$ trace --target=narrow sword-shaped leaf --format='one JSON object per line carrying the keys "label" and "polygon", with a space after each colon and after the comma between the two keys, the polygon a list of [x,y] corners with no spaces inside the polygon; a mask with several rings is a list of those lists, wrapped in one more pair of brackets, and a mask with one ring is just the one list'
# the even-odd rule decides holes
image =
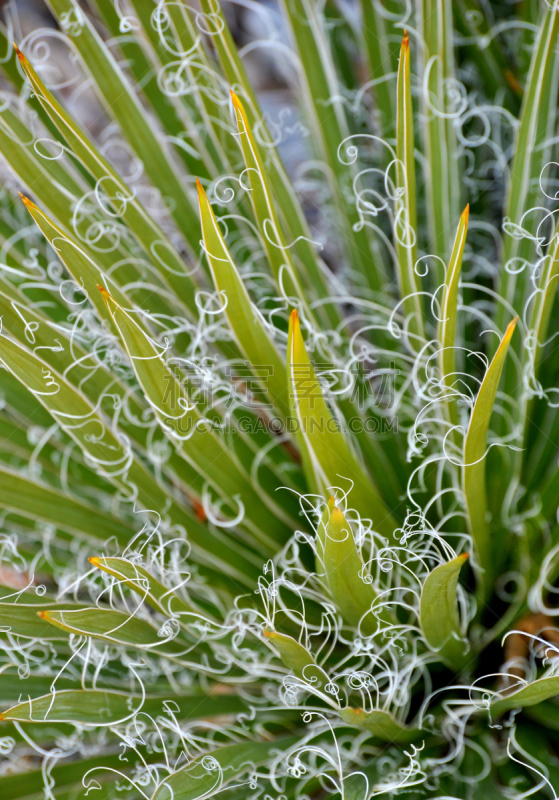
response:
{"label": "narrow sword-shaped leaf", "polygon": [[348,708],[340,710],[340,715],[344,722],[348,724],[368,731],[374,736],[384,741],[402,743],[413,741],[421,736],[421,731],[403,725],[391,715],[387,712],[380,710],[374,710],[368,713],[362,709]]}
{"label": "narrow sword-shaped leaf", "polygon": [[103,287],[99,287],[130,359],[137,379],[145,394],[146,399],[155,412],[163,430],[182,456],[202,475],[204,479],[225,502],[234,506],[240,501],[245,519],[263,544],[271,551],[277,540],[286,540],[288,533],[281,508],[270,500],[269,505],[276,510],[273,514],[252,485],[252,481],[235,456],[213,429],[213,425],[190,400],[184,387],[163,359],[161,352],[139,324]]}
{"label": "narrow sword-shaped leaf", "polygon": [[153,577],[144,567],[119,557],[104,557],[89,557],[89,562],[101,570],[109,574],[145,598],[146,602],[156,610],[168,616],[174,616],[191,612],[193,607],[188,604],[171,589],[168,589]]}
{"label": "narrow sword-shaped leaf", "polygon": [[[395,213],[395,231],[398,260],[398,276],[404,314],[410,318],[409,327],[412,336],[424,339],[423,315],[415,270],[417,258],[417,229],[415,157],[411,83],[409,38],[406,30],[401,45],[397,87],[397,117],[396,132],[397,136],[396,187],[397,193]],[[421,348],[421,341],[415,343],[416,348]]]}
{"label": "narrow sword-shaped leaf", "polygon": [[[328,587],[333,600],[346,623],[359,628],[365,635],[373,635],[379,627],[379,622],[371,609],[377,597],[376,591],[367,579],[366,569],[357,548],[351,527],[338,507],[334,507],[331,512],[324,538],[324,546],[323,561]],[[379,609],[381,618],[387,614]]]}
{"label": "narrow sword-shaped leaf", "polygon": [[288,248],[285,242],[272,193],[270,189],[257,142],[249,123],[248,118],[241,102],[234,92],[230,93],[235,109],[239,135],[246,166],[244,181],[250,184],[250,197],[268,260],[277,283],[290,298],[295,298],[304,308],[312,319],[312,314],[309,309]]}
{"label": "narrow sword-shaped leaf", "polygon": [[[126,223],[144,248],[160,269],[161,274],[174,288],[192,312],[197,313],[194,295],[195,287],[186,264],[165,235],[136,199],[133,193],[94,145],[85,135],[44,85],[24,55],[18,51],[19,58],[34,91],[45,110],[72,151],[96,181],[102,195],[106,196],[106,201]],[[196,219],[191,207],[188,213],[184,210],[184,201],[179,206],[181,217],[190,217],[193,225]],[[161,152],[157,145],[153,145],[154,151]],[[196,247],[198,239],[192,244]]]}
{"label": "narrow sword-shaped leaf", "polygon": [[91,608],[61,611],[47,610],[37,612],[38,616],[53,626],[69,633],[157,653],[164,657],[172,658],[185,651],[188,645],[170,637],[171,631],[162,633],[146,621],[130,614],[110,609]]}
{"label": "narrow sword-shaped leaf", "polygon": [[282,414],[285,419],[290,411],[287,395],[287,383],[285,366],[264,324],[261,316],[251,299],[226,245],[211,206],[203,189],[198,181],[198,188],[205,250],[216,289],[223,294],[226,302],[225,313],[240,350],[245,356],[260,382],[263,390],[272,400],[275,406]]}
{"label": "narrow sword-shaped leaf", "polygon": [[453,114],[460,109],[449,108],[448,100],[451,95],[448,83],[455,80],[453,50],[452,3],[448,0],[420,0],[417,4],[420,23],[420,30],[424,43],[423,54],[422,94],[424,121],[425,175],[428,197],[428,215],[431,232],[431,253],[447,261],[452,243],[452,233],[459,217],[460,183],[456,136],[453,126]]}
{"label": "narrow sword-shaped leaf", "polygon": [[501,699],[495,699],[491,702],[490,709],[491,714],[494,718],[500,716],[507,711],[536,705],[546,700],[559,694],[559,677],[550,677],[537,680],[510,694]]}
{"label": "narrow sword-shaped leaf", "polygon": [[[303,210],[275,147],[257,98],[238,53],[218,0],[201,0],[201,6],[204,12],[204,25],[217,52],[223,72],[230,86],[242,97],[243,105],[251,130],[259,130],[259,135],[264,143],[268,158],[267,165],[267,174],[284,227],[285,232],[289,234],[289,244],[295,243],[292,250],[300,260],[306,275],[306,285],[312,287],[323,298],[330,298],[332,293],[329,287],[329,270],[319,257],[311,240],[310,232]],[[334,325],[340,321],[340,315],[335,303],[329,302],[324,306],[330,323]]]}
{"label": "narrow sword-shaped leaf", "polygon": [[[369,233],[361,217],[360,201],[343,193],[344,184],[349,184],[356,173],[339,159],[339,148],[350,133],[342,101],[342,92],[337,79],[318,7],[310,0],[283,0],[282,5],[284,9],[302,68],[300,72],[305,107],[310,117],[323,156],[330,169],[331,187],[339,209],[341,231],[351,263],[359,268],[372,291],[380,291],[384,276],[380,257],[369,237]],[[348,186],[348,195],[354,187]]]}
{"label": "narrow sword-shaped leaf", "polygon": [[460,630],[457,602],[457,589],[460,570],[470,554],[462,554],[452,560],[437,567],[428,575],[422,590],[420,606],[420,619],[423,632],[429,646],[438,653],[442,661],[454,668],[459,668],[463,662],[467,647]]}
{"label": "narrow sword-shaped leaf", "polygon": [[[380,119],[380,135],[387,139],[394,137],[395,133],[396,105],[396,99],[395,80],[398,68],[398,50],[395,41],[402,31],[394,25],[399,10],[398,4],[389,0],[379,7],[374,0],[361,0],[363,28],[363,37],[372,76],[374,82],[373,91],[375,95]],[[384,9],[388,9],[388,15]]]}
{"label": "narrow sword-shaped leaf", "polygon": [[441,302],[441,307],[438,338],[441,346],[440,355],[440,366],[441,376],[448,388],[448,379],[452,379],[456,369],[455,364],[456,331],[458,300],[458,293],[462,262],[467,233],[469,216],[469,205],[467,205],[460,218],[452,251],[447,269]]}
{"label": "narrow sword-shaped leaf", "polygon": [[[142,696],[113,690],[71,690],[63,689],[18,704],[0,714],[0,720],[27,722],[59,722],[78,723],[88,726],[111,725],[125,721],[141,710],[145,714],[165,716],[165,704],[169,704],[178,719],[203,718],[242,711],[247,707],[241,699],[233,695],[225,695],[213,696],[195,692],[190,696],[175,694]],[[23,688],[25,683],[21,681]]]}
{"label": "narrow sword-shaped leaf", "polygon": [[296,433],[308,482],[311,489],[327,497],[331,495],[333,486],[352,488],[348,496],[348,507],[355,508],[363,517],[372,518],[375,530],[392,540],[397,524],[349,445],[324,400],[321,386],[317,379],[304,345],[297,312],[293,310],[290,321],[287,355],[287,367],[290,393],[291,413],[296,425]]}
{"label": "narrow sword-shaped leaf", "polygon": [[0,714],[0,719],[5,721],[38,722],[59,722],[78,723],[88,726],[97,726],[110,725],[130,719],[142,706],[142,698],[127,694],[109,691],[97,690],[83,691],[61,690],[17,705]]}
{"label": "narrow sword-shaped leaf", "polygon": [[[466,239],[469,216],[469,204],[462,213],[459,223],[451,255],[446,272],[445,281],[442,292],[438,338],[440,346],[438,357],[442,385],[445,391],[452,391],[452,384],[455,379],[456,371],[455,355],[456,347],[456,334],[458,303],[458,295],[463,255]],[[445,405],[449,420],[452,426],[457,426],[459,422],[458,408],[449,396]]]}
{"label": "narrow sword-shaped leaf", "polygon": [[44,619],[38,616],[39,611],[48,609],[59,610],[69,610],[80,607],[76,604],[49,602],[45,600],[39,603],[16,602],[0,602],[0,630],[13,636],[42,640],[53,640],[67,638],[47,623]]}
{"label": "narrow sword-shaped leaf", "polygon": [[124,522],[100,511],[92,505],[69,497],[39,482],[28,478],[4,467],[0,467],[0,507],[17,514],[39,521],[48,522],[73,535],[82,535],[94,541],[104,541],[114,537],[121,545],[126,546],[135,534],[134,529]]}
{"label": "narrow sword-shaped leaf", "polygon": [[508,349],[517,321],[516,317],[509,325],[489,366],[479,389],[471,415],[464,448],[463,489],[468,513],[469,527],[476,552],[479,568],[485,571],[485,577],[479,576],[481,584],[485,584],[485,591],[489,591],[491,575],[491,546],[487,521],[487,492],[485,474],[485,459],[487,448],[487,433],[500,379]]}
{"label": "narrow sword-shaped leaf", "polygon": [[[559,11],[554,3],[546,7],[533,51],[528,80],[524,96],[510,177],[505,219],[515,226],[522,226],[532,238],[535,234],[542,213],[532,214],[523,219],[525,213],[533,207],[542,205],[540,198],[539,179],[543,168],[549,160],[549,148],[543,145],[553,134],[557,105],[557,81],[559,77],[559,55],[557,46],[559,34]],[[528,267],[520,271],[517,260],[532,260],[534,252],[532,239],[507,233],[504,238],[503,257],[504,268],[501,272],[499,292],[505,303],[497,305],[497,325],[502,326],[507,313],[507,304],[521,311],[524,307],[525,295],[528,284]]]}
{"label": "narrow sword-shaped leaf", "polygon": [[222,790],[226,791],[227,784],[244,773],[253,771],[259,764],[268,762],[273,755],[289,748],[297,742],[296,736],[283,739],[278,739],[267,742],[246,742],[219,748],[207,754],[194,759],[162,782],[152,796],[152,800],[195,800],[216,795]]}
{"label": "narrow sword-shaped leaf", "polygon": [[324,672],[316,663],[313,657],[305,647],[292,637],[266,628],[263,635],[278,653],[285,667],[290,670],[299,678],[318,690],[322,690],[328,682],[328,678]]}
{"label": "narrow sword-shaped leaf", "polygon": [[[142,163],[147,176],[153,185],[159,189],[164,200],[169,200],[169,211],[191,248],[195,250],[197,242],[196,220],[185,183],[179,179],[180,172],[170,155],[166,141],[161,137],[140,103],[128,80],[103,42],[86,14],[73,0],[49,0],[49,4],[63,31],[67,29],[68,19],[73,17],[79,29],[69,40],[72,46],[79,54],[92,82],[108,113],[118,124],[124,136]],[[184,265],[180,273],[185,274]]]}

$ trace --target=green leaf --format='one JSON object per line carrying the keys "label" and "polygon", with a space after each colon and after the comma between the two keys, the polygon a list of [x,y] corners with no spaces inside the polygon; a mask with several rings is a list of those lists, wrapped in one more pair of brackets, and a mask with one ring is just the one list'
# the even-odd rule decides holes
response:
{"label": "green leaf", "polygon": [[[134,193],[127,187],[122,179],[47,89],[22,53],[18,52],[21,64],[36,95],[47,113],[72,151],[98,184],[100,192],[112,215],[119,217],[128,225],[146,252],[158,267],[162,277],[167,280],[192,313],[196,315],[195,289],[186,264],[160,228],[134,197]],[[153,148],[148,162],[143,162],[145,167],[158,175],[161,180],[166,172],[158,162],[165,159],[162,148],[155,142],[146,141],[145,146]],[[181,187],[180,198],[173,196],[175,211],[181,220],[188,219],[195,225],[195,218],[191,205],[184,200],[186,196]],[[145,114],[138,109],[128,117],[124,111],[123,95],[117,94],[119,102],[114,104],[129,121],[132,129],[136,128],[135,120],[139,112],[142,122],[138,129],[138,136],[142,138],[141,128],[147,124]],[[178,185],[173,172],[171,183],[162,195],[169,196],[172,188]],[[197,231],[192,231],[192,247],[196,249],[198,242]],[[109,51],[105,49],[106,58],[113,64]],[[83,41],[81,36],[72,41]],[[61,4],[66,4],[66,0],[60,0]]]}
{"label": "green leaf", "polygon": [[104,557],[92,557],[88,559],[94,566],[114,577],[125,585],[145,598],[146,602],[156,610],[168,616],[174,617],[191,613],[193,609],[171,589],[168,589],[153,577],[146,569],[139,565],[129,561],[124,558],[102,556]]}
{"label": "green leaf", "polygon": [[361,0],[363,23],[363,37],[374,85],[372,88],[377,101],[377,106],[380,116],[380,135],[385,139],[393,138],[395,134],[396,106],[396,90],[394,84],[394,77],[398,70],[398,58],[397,37],[402,34],[395,22],[400,15],[402,10],[397,2],[386,0],[380,7],[375,0]]}
{"label": "green leaf", "polygon": [[290,389],[291,411],[307,480],[312,490],[326,497],[331,495],[333,487],[340,486],[351,490],[348,496],[348,505],[358,511],[363,517],[372,518],[375,530],[392,540],[394,531],[397,525],[378,492],[354,454],[324,400],[322,390],[306,351],[301,333],[297,311],[291,313],[287,354],[287,366]]}
{"label": "green leaf", "polygon": [[421,730],[406,727],[388,713],[380,710],[374,710],[368,713],[362,709],[346,708],[340,711],[340,715],[344,722],[352,726],[360,728],[367,731],[380,740],[395,743],[405,743],[415,740],[421,736]]}
{"label": "green leaf", "polygon": [[[468,227],[469,213],[469,205],[467,205],[460,218],[454,243],[446,274],[441,306],[438,337],[440,344],[439,361],[441,376],[446,388],[450,388],[456,372],[455,359],[458,294],[463,255]],[[455,406],[451,405],[453,425],[458,423]]]}
{"label": "green leaf", "polygon": [[341,510],[334,506],[331,512],[324,540],[324,553],[323,558],[326,577],[332,599],[346,622],[356,627],[366,635],[375,634],[379,624],[371,609],[377,596],[372,584],[366,582],[367,575],[364,563],[357,549],[353,533]]}
{"label": "green leaf", "polygon": [[88,637],[156,653],[161,656],[172,659],[186,650],[187,645],[172,638],[171,629],[159,631],[144,620],[132,615],[110,609],[91,608],[60,611],[46,610],[37,612],[38,616],[55,627],[72,634]]}
{"label": "green leaf", "polygon": [[457,592],[458,580],[461,567],[469,557],[467,553],[458,556],[452,560],[437,567],[428,575],[422,590],[420,606],[420,618],[422,630],[429,646],[439,654],[441,660],[453,668],[459,669],[464,660],[468,646],[463,640],[459,623],[457,603]]}
{"label": "green leaf", "polygon": [[428,201],[427,208],[431,234],[430,252],[446,261],[449,256],[452,244],[451,233],[455,228],[459,215],[461,186],[456,138],[451,112],[456,110],[449,107],[449,98],[453,96],[448,84],[455,80],[453,50],[452,3],[448,0],[422,0],[417,4],[419,15],[419,28],[423,43],[422,53],[423,57],[422,92],[424,124],[424,162]]}
{"label": "green leaf", "polygon": [[[230,87],[242,96],[244,108],[251,130],[258,130],[259,140],[263,143],[267,157],[264,167],[286,235],[293,246],[291,251],[305,276],[306,287],[312,294],[328,300],[323,306],[326,318],[331,325],[336,325],[342,319],[333,298],[329,283],[331,276],[328,268],[318,256],[313,243],[303,210],[277,151],[259,104],[236,48],[219,2],[215,0],[201,0],[201,6],[204,12],[203,23],[210,36],[219,58],[223,72]],[[214,74],[213,70],[208,69],[208,74]],[[219,85],[215,90],[219,95]]]}
{"label": "green leaf", "polygon": [[286,668],[290,670],[299,678],[315,689],[320,690],[324,688],[329,681],[328,677],[316,663],[313,657],[306,648],[290,636],[268,629],[264,629],[264,636],[277,652]]}
{"label": "green leaf", "polygon": [[[88,17],[73,0],[49,0],[49,4],[63,31],[67,30],[69,19],[75,19],[79,30],[74,30],[69,41],[79,54],[88,73],[93,87],[98,94],[109,116],[117,122],[125,138],[142,163],[147,177],[169,203],[169,211],[177,226],[195,252],[198,240],[193,205],[163,137],[159,135],[149,116],[145,112],[128,80],[103,42]],[[154,223],[148,218],[145,223],[146,229],[155,228]],[[167,259],[169,251],[165,248],[163,236],[161,250]],[[180,274],[185,277],[186,273],[185,266],[181,264]],[[74,143],[68,140],[72,148]]]}
{"label": "green leaf", "polygon": [[516,259],[532,261],[535,256],[533,240],[543,212],[531,214],[524,220],[524,215],[529,209],[543,205],[539,182],[542,170],[551,158],[549,144],[554,134],[557,104],[557,80],[559,69],[559,54],[557,46],[559,35],[559,11],[553,3],[546,6],[535,44],[532,48],[532,57],[526,89],[524,95],[509,184],[509,193],[504,219],[515,225],[522,226],[531,238],[519,237],[509,233],[505,235],[502,260],[504,265],[510,262],[512,270],[501,269],[500,274],[499,294],[505,302],[498,304],[496,319],[498,325],[502,326],[511,306],[521,311],[524,307],[525,294],[529,284],[529,267],[519,271]]}
{"label": "green leaf", "polygon": [[546,700],[559,694],[559,677],[552,677],[537,680],[517,691],[507,695],[504,698],[493,700],[490,706],[490,712],[493,717],[499,717],[507,711],[536,705]]}
{"label": "green leaf", "polygon": [[[67,637],[58,632],[42,618],[38,616],[38,612],[48,609],[57,610],[70,610],[74,608],[79,608],[78,604],[49,602],[45,598],[44,602],[29,603],[21,602],[0,602],[0,630],[14,636],[19,636],[42,641],[66,639]],[[3,681],[0,677],[0,686]]]}
{"label": "green leaf", "polygon": [[[215,696],[195,692],[188,696],[176,694],[142,696],[128,692],[109,690],[73,690],[61,689],[54,692],[19,703],[0,714],[0,720],[41,723],[46,722],[76,723],[83,725],[96,727],[122,723],[131,718],[139,711],[147,715],[167,717],[166,707],[168,703],[175,717],[182,720],[234,714],[245,710],[246,704],[237,696],[222,694]],[[22,680],[20,692],[24,694],[28,682]]]}
{"label": "green leaf", "polygon": [[152,800],[198,800],[198,798],[214,796],[229,783],[243,774],[252,772],[260,764],[268,762],[275,752],[279,753],[287,749],[298,741],[294,736],[269,742],[245,742],[224,747],[192,760],[190,764],[180,769],[161,783],[152,796]]}
{"label": "green leaf", "polygon": [[93,542],[107,541],[113,536],[120,545],[126,546],[134,535],[134,530],[121,520],[104,513],[88,503],[71,498],[39,482],[25,477],[4,467],[0,467],[0,507],[7,510],[41,522],[50,523],[71,534],[87,537]]}
{"label": "green leaf", "polygon": [[65,722],[96,726],[109,725],[132,718],[142,705],[142,698],[129,694],[110,691],[94,690],[83,691],[61,690],[17,705],[0,714],[0,720],[30,722]]}
{"label": "green leaf", "polygon": [[360,270],[370,289],[374,292],[382,290],[384,277],[380,254],[371,240],[367,226],[363,224],[362,215],[367,219],[366,199],[357,200],[353,192],[352,181],[358,170],[346,164],[344,149],[340,160],[338,149],[351,133],[342,100],[343,92],[332,64],[332,58],[319,7],[309,0],[283,0],[282,4],[296,48],[301,67],[298,71],[304,103],[320,154],[329,167],[328,174],[333,195],[338,207],[337,223],[340,228],[340,237],[345,244],[350,263]]}
{"label": "green leaf", "polygon": [[[75,800],[82,797],[85,790],[82,782],[83,776],[91,770],[97,781],[101,781],[104,772],[114,778],[114,771],[123,772],[121,753],[104,753],[93,758],[79,759],[63,759],[49,771],[49,778],[55,782],[54,797],[58,800]],[[42,800],[45,796],[45,776],[44,769],[24,771],[25,781],[20,773],[4,775],[0,777],[0,795],[3,800]],[[108,792],[105,793],[103,783],[100,790],[94,791],[98,800],[114,800],[116,794],[120,795],[120,787],[110,782]],[[139,757],[129,757],[132,762],[128,768],[143,765]],[[146,761],[155,760],[148,755]],[[129,800],[130,795],[123,795]]]}
{"label": "green leaf", "polygon": [[469,526],[476,552],[479,568],[485,571],[485,576],[478,575],[481,585],[485,584],[486,592],[491,584],[491,545],[487,520],[487,494],[485,472],[488,428],[504,363],[517,321],[516,317],[509,325],[489,366],[479,389],[471,415],[464,448],[463,487],[468,514]]}
{"label": "green leaf", "polygon": [[405,31],[401,46],[397,88],[397,123],[396,128],[397,140],[396,183],[397,195],[395,211],[395,232],[398,261],[398,273],[400,293],[403,300],[403,312],[409,318],[409,330],[413,337],[417,337],[422,341],[412,343],[417,349],[421,348],[424,337],[423,315],[416,277],[415,268],[417,257],[417,237],[418,233],[416,207],[416,189],[414,127],[411,86],[409,38]]}
{"label": "green leaf", "polygon": [[270,187],[268,181],[259,147],[251,127],[243,105],[235,93],[231,92],[232,101],[235,109],[239,135],[246,166],[243,182],[250,183],[250,197],[262,240],[272,272],[281,291],[288,297],[291,303],[295,298],[304,308],[311,319],[313,314],[309,309],[288,248],[286,244]]}
{"label": "green leaf", "polygon": [[110,320],[110,317],[97,289],[98,283],[107,281],[115,297],[126,305],[126,299],[112,277],[106,274],[95,261],[62,230],[42,211],[31,201],[26,197],[22,196],[23,202],[42,233],[76,281],[81,290],[95,307],[101,318]]}
{"label": "green leaf", "polygon": [[539,369],[544,347],[547,341],[551,314],[556,295],[559,276],[559,228],[556,228],[551,244],[541,267],[541,273],[537,287],[532,296],[532,307],[529,324],[529,339],[532,351],[532,360],[530,376],[533,382],[537,381]]}
{"label": "green leaf", "polygon": [[269,396],[284,418],[288,417],[289,407],[287,392],[287,379],[285,366],[265,326],[261,315],[251,299],[226,245],[211,206],[201,185],[197,181],[205,251],[210,265],[212,277],[217,290],[224,296],[226,303],[225,313],[240,350],[248,361],[257,377],[264,392]]}
{"label": "green leaf", "polygon": [[130,359],[137,379],[149,404],[153,409],[163,430],[182,456],[202,475],[204,479],[227,504],[237,513],[239,500],[246,516],[253,524],[252,529],[269,554],[273,552],[277,541],[285,541],[289,534],[285,524],[287,519],[280,506],[269,500],[265,500],[253,489],[250,477],[245,471],[233,452],[214,431],[212,422],[206,418],[191,401],[185,388],[175,373],[169,368],[162,355],[162,348],[158,348],[135,319],[103,288],[99,287]]}

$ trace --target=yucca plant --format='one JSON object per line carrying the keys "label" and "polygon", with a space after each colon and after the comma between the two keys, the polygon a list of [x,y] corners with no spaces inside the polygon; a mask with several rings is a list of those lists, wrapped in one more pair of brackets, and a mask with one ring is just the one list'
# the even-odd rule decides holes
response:
{"label": "yucca plant", "polygon": [[[36,29],[16,3],[4,6],[0,151],[5,165],[0,222],[1,409],[0,414],[0,798],[176,800],[435,798],[559,797],[559,629],[555,624],[559,571],[559,413],[557,165],[558,158],[559,12],[556,0],[543,2],[284,0],[280,7],[252,2],[117,0],[49,0],[52,26]],[[284,87],[275,110],[263,112],[262,74]]]}

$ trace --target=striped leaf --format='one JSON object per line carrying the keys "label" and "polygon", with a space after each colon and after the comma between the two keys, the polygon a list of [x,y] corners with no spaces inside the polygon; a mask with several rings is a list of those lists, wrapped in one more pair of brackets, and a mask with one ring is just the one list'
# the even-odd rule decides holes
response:
{"label": "striped leaf", "polygon": [[[356,627],[366,635],[373,635],[380,625],[373,610],[372,611],[377,595],[371,583],[361,556],[357,548],[352,530],[340,509],[334,506],[331,511],[324,539],[323,561],[327,584],[333,600],[345,621],[350,625]],[[387,614],[379,609],[379,616],[386,619]]]}
{"label": "striped leaf", "polygon": [[491,583],[491,545],[487,520],[487,495],[485,471],[485,458],[488,445],[487,436],[491,416],[504,363],[517,320],[516,317],[509,325],[489,366],[479,389],[471,415],[464,448],[463,487],[468,515],[469,527],[476,553],[478,568],[486,573],[482,576],[478,574],[481,586],[485,583],[485,592],[489,590]]}
{"label": "striped leaf", "polygon": [[332,488],[338,486],[345,491],[349,489],[348,506],[355,509],[364,517],[372,518],[375,530],[392,540],[396,524],[389,510],[385,506],[381,497],[351,448],[324,400],[322,389],[317,379],[304,345],[297,312],[293,310],[290,321],[287,356],[287,367],[290,393],[291,413],[296,429],[296,434],[308,483],[312,490],[328,498],[332,493]]}
{"label": "striped leaf", "polygon": [[457,604],[457,589],[460,570],[470,554],[463,554],[435,568],[427,577],[422,589],[420,609],[421,628],[430,647],[437,652],[442,661],[454,668],[461,668],[467,648],[460,629]]}
{"label": "striped leaf", "polygon": [[[395,212],[395,231],[398,260],[398,275],[404,313],[409,319],[409,329],[413,337],[424,340],[424,330],[421,297],[417,294],[418,290],[415,268],[417,259],[417,239],[416,188],[414,130],[411,87],[410,58],[409,39],[406,31],[401,44],[397,88],[397,118],[396,129],[397,139],[396,184],[397,194]],[[420,342],[412,342],[418,349],[422,346]]]}
{"label": "striped leaf", "polygon": [[450,91],[449,83],[455,80],[452,27],[452,3],[448,0],[420,0],[417,4],[421,34],[424,42],[422,80],[423,89],[422,94],[424,121],[425,178],[427,187],[428,203],[427,207],[431,233],[430,253],[447,261],[451,251],[452,241],[452,232],[455,228],[459,217],[460,199],[460,183],[457,145],[452,116],[461,109],[452,108],[452,98],[457,96]]}
{"label": "striped leaf", "polygon": [[376,710],[368,712],[362,709],[346,708],[340,711],[340,716],[345,723],[367,731],[380,740],[392,743],[405,743],[415,740],[421,736],[421,731],[403,725],[386,711]]}
{"label": "striped leaf", "polygon": [[522,688],[499,699],[495,699],[491,702],[490,709],[492,717],[497,718],[510,710],[519,709],[536,705],[559,694],[559,677],[551,677],[549,678],[542,678],[526,685]]}
{"label": "striped leaf", "polygon": [[263,391],[285,418],[288,414],[287,383],[285,367],[257,308],[252,301],[226,245],[211,206],[204,191],[198,181],[198,187],[204,245],[215,287],[223,296],[226,303],[225,313],[240,350],[244,354],[253,373],[259,381]]}

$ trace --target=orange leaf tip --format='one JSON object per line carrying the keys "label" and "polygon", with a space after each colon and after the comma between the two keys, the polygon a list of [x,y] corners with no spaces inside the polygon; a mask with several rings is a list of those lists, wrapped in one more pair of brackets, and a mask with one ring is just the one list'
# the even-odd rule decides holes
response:
{"label": "orange leaf tip", "polygon": [[25,63],[27,60],[23,53],[21,51],[18,47],[15,42],[13,42],[13,46],[17,56],[20,62]]}
{"label": "orange leaf tip", "polygon": [[406,48],[407,50],[409,47],[409,38],[408,33],[406,29],[404,29],[404,32],[402,42],[402,46]]}
{"label": "orange leaf tip", "polygon": [[47,611],[38,611],[37,613],[37,617],[38,616],[42,619],[48,620],[49,619]]}
{"label": "orange leaf tip", "polygon": [[109,299],[113,299],[112,298],[109,292],[105,287],[100,284],[97,284],[97,287],[101,293],[102,296],[106,303]]}
{"label": "orange leaf tip", "polygon": [[26,207],[31,208],[37,208],[37,206],[26,196],[20,192],[18,192],[19,195],[22,201]]}
{"label": "orange leaf tip", "polygon": [[88,561],[95,566],[98,566],[100,562],[100,558],[96,557],[90,557],[89,556]]}
{"label": "orange leaf tip", "polygon": [[208,202],[206,194],[204,189],[201,183],[197,177],[196,178],[196,184],[198,196],[198,198],[200,205],[204,201]]}

